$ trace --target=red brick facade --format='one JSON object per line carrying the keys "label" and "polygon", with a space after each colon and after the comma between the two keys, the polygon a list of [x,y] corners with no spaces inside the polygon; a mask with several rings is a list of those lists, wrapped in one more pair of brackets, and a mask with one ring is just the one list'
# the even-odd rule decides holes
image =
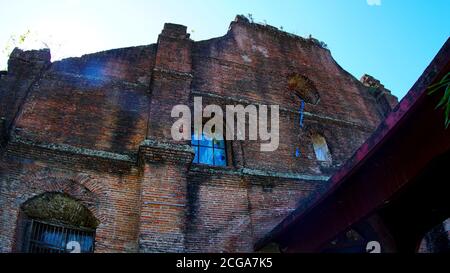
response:
{"label": "red brick facade", "polygon": [[[256,241],[277,224],[296,206],[322,191],[326,186],[328,177],[361,145],[397,101],[381,84],[373,86],[374,79],[365,77],[363,84],[341,68],[333,59],[330,52],[314,39],[305,39],[280,31],[275,28],[251,23],[239,15],[225,36],[195,43],[190,39],[185,26],[166,24],[156,44],[107,51],[51,63],[49,51],[14,51],[9,60],[8,72],[0,74],[0,252],[20,251],[16,241],[20,236],[17,226],[22,204],[31,198],[47,192],[66,193],[89,209],[99,222],[96,232],[95,252],[251,252]],[[188,143],[173,142],[170,132],[174,119],[170,116],[172,107],[178,104],[192,105],[194,96],[202,96],[203,104],[232,105],[237,104],[280,105],[280,147],[274,152],[259,152],[259,141],[227,141],[228,167],[214,167],[192,164],[193,152]],[[306,103],[303,128],[299,127],[299,100],[289,89],[288,82],[291,75],[300,75],[310,81],[320,97],[317,103]],[[310,137],[317,133],[326,138],[333,162],[317,162]],[[302,154],[298,157],[294,156],[297,146]]]}

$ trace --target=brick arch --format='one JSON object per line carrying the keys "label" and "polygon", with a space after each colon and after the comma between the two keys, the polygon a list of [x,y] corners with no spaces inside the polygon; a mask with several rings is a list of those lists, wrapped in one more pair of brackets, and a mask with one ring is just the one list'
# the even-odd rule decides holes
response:
{"label": "brick arch", "polygon": [[28,228],[31,220],[36,220],[59,224],[62,223],[70,225],[93,229],[97,229],[101,221],[98,216],[98,212],[95,207],[90,206],[86,202],[86,198],[80,199],[68,194],[68,190],[48,191],[44,189],[37,192],[36,191],[31,194],[27,194],[28,199],[21,203],[18,209],[15,228],[12,234],[12,246],[11,251],[18,252],[28,251],[24,248],[27,241],[27,234],[30,235]]}
{"label": "brick arch", "polygon": [[305,125],[304,130],[306,132],[307,136],[311,137],[312,135],[317,134],[324,136],[326,138],[328,138],[331,134],[331,133],[327,127],[322,124],[318,123],[309,123]]}
{"label": "brick arch", "polygon": [[333,144],[334,143],[333,138],[333,134],[331,130],[325,126],[321,124],[317,123],[308,123],[304,128],[305,136],[311,140],[311,138],[315,135],[319,135],[325,138],[328,147],[331,154],[335,153],[334,152],[334,148],[335,148]]}
{"label": "brick arch", "polygon": [[312,123],[310,122],[305,124],[302,131],[302,135],[305,137],[310,138],[314,135],[320,135],[328,139],[329,134],[328,130],[324,125],[317,123]]}
{"label": "brick arch", "polygon": [[[74,226],[81,226],[96,229],[100,221],[95,216],[91,209],[88,208],[81,200],[74,198],[66,193],[62,192],[45,192],[35,196],[22,203],[20,207],[21,211],[28,217],[39,219],[54,219],[60,221],[62,221]],[[61,210],[61,206],[64,206],[64,210]]]}
{"label": "brick arch", "polygon": [[317,105],[320,100],[320,96],[315,84],[312,80],[305,76],[297,73],[292,73],[287,76],[287,87],[291,94],[296,97],[310,104]]}
{"label": "brick arch", "polygon": [[50,172],[46,170],[35,172],[31,175],[26,175],[28,176],[22,180],[27,184],[31,184],[27,187],[33,189],[26,194],[22,196],[22,204],[26,201],[45,193],[64,193],[80,202],[90,210],[93,214],[101,223],[106,220],[106,216],[98,210],[102,202],[104,202],[100,196],[103,191],[102,185],[88,175],[84,174],[77,174],[73,175],[67,174]]}
{"label": "brick arch", "polygon": [[335,152],[333,142],[333,135],[332,131],[328,128],[321,124],[315,123],[310,123],[304,127],[303,133],[301,136],[308,140],[308,151],[312,152],[313,154],[316,153],[315,148],[314,140],[318,138],[315,137],[320,137],[324,139],[326,144],[327,152],[327,160],[321,162],[328,162],[325,164],[331,164],[334,160]]}

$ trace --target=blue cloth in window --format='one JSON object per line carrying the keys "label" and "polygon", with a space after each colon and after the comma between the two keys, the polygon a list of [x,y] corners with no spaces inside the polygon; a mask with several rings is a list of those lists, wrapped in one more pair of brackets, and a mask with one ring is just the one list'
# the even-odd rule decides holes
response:
{"label": "blue cloth in window", "polygon": [[195,152],[195,156],[193,162],[195,163],[199,163],[199,147],[197,146],[193,146],[194,152]]}
{"label": "blue cloth in window", "polygon": [[226,166],[226,157],[225,150],[223,149],[214,149],[214,165],[217,166]]}
{"label": "blue cloth in window", "polygon": [[65,247],[63,235],[61,232],[54,231],[56,232],[48,231],[44,231],[40,240],[46,244],[50,246],[52,246],[64,248]]}
{"label": "blue cloth in window", "polygon": [[214,165],[213,156],[213,148],[205,147],[200,147],[200,150],[199,163],[204,164],[210,165]]}
{"label": "blue cloth in window", "polygon": [[225,148],[225,140],[214,139],[208,135],[202,134],[199,140],[197,138],[195,133],[193,133],[191,143],[195,153],[195,156],[193,162],[194,163],[217,166],[226,166],[227,164]]}
{"label": "blue cloth in window", "polygon": [[220,148],[224,149],[225,147],[225,142],[224,140],[220,140],[214,139],[214,147]]}
{"label": "blue cloth in window", "polygon": [[[72,241],[78,242],[81,248],[81,252],[88,252],[92,249],[93,245],[93,239],[91,236],[87,235],[70,233],[66,235],[60,231],[56,230],[54,231],[44,231],[41,236],[40,240],[44,243],[50,248],[52,247],[66,249],[66,244]],[[67,238],[64,237],[67,236]]]}
{"label": "blue cloth in window", "polygon": [[93,244],[93,238],[90,236],[85,235],[81,234],[68,234],[67,242],[74,241],[79,243],[81,248],[81,252],[87,252],[92,248]]}

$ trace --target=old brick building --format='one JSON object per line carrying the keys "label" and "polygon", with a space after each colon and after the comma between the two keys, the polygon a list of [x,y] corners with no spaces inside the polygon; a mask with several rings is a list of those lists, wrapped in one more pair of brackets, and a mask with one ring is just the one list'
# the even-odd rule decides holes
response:
{"label": "old brick building", "polygon": [[[49,50],[31,51],[14,50],[9,60],[7,72],[2,72],[0,78],[0,252],[23,251],[39,251],[51,247],[59,252],[72,239],[81,242],[82,251],[118,252],[252,252],[254,244],[295,208],[326,188],[328,179],[368,137],[398,101],[378,81],[367,75],[360,82],[340,67],[323,44],[312,38],[306,39],[279,30],[270,26],[252,23],[238,15],[225,36],[197,42],[191,40],[183,25],[166,24],[156,44],[111,50],[50,63]],[[197,164],[201,145],[173,141],[171,135],[171,108],[178,104],[192,105],[194,97],[202,97],[204,104],[231,105],[280,105],[280,146],[275,152],[261,152],[259,141],[227,141],[215,147],[224,164]],[[304,112],[299,112],[301,100],[306,102]],[[304,116],[304,128],[299,127],[300,116]]]}

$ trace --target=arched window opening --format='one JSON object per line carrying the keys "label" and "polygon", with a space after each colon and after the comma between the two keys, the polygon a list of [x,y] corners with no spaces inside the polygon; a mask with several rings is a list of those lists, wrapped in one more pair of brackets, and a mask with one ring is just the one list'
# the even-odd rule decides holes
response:
{"label": "arched window opening", "polygon": [[316,87],[312,81],[308,78],[304,76],[298,74],[294,74],[288,77],[288,89],[297,97],[303,101],[307,103],[315,105],[319,103],[320,97]]}
{"label": "arched window opening", "polygon": [[84,253],[90,253],[94,251],[95,241],[95,230],[98,225],[98,221],[89,210],[78,201],[65,194],[57,193],[45,193],[34,198],[23,204],[21,208],[20,224],[18,240],[19,244],[20,252],[37,253],[65,253],[69,252]]}
{"label": "arched window opening", "polygon": [[315,154],[318,161],[329,162],[331,162],[331,155],[326,141],[324,137],[320,135],[316,134],[312,135],[312,141]]}

